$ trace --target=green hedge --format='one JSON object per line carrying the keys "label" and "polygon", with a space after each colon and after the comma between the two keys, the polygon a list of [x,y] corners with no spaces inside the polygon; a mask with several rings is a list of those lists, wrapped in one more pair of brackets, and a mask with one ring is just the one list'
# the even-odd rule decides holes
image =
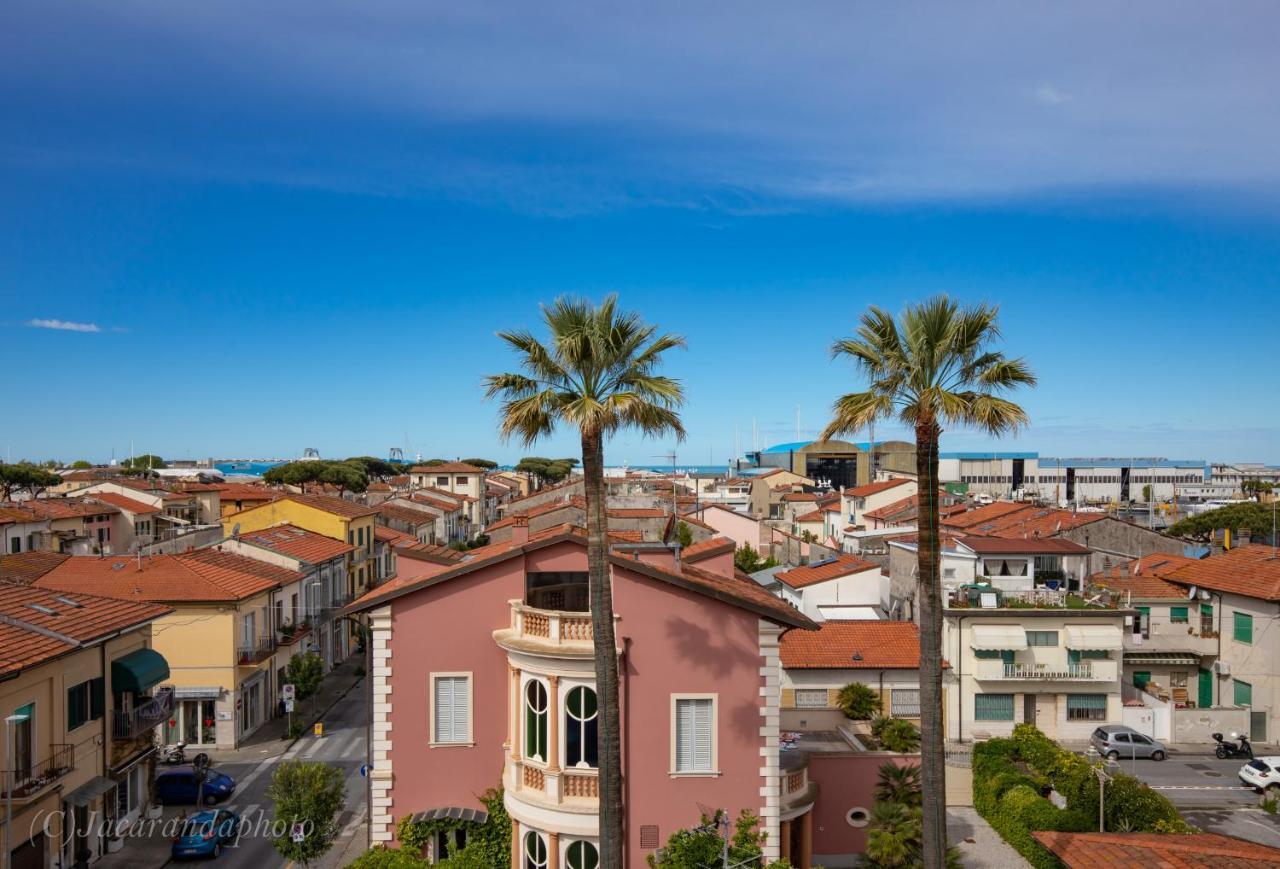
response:
{"label": "green hedge", "polygon": [[[1030,834],[1035,831],[1089,832],[1097,829],[1098,805],[1098,782],[1089,763],[1082,757],[1065,750],[1027,723],[1016,726],[1012,738],[989,740],[975,745],[973,753],[974,807],[993,828],[1033,866],[1054,869],[1061,863]],[[1109,831],[1127,829],[1136,832],[1176,833],[1190,831],[1169,801],[1133,777],[1113,771],[1106,789],[1106,826]],[[1040,793],[1048,785],[1066,799],[1067,807],[1061,810]]]}

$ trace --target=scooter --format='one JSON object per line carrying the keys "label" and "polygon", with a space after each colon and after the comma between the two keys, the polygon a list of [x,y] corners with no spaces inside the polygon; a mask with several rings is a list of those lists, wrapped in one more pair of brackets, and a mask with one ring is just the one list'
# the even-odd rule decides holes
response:
{"label": "scooter", "polygon": [[[180,742],[173,745],[163,747],[160,752],[159,762],[168,765],[182,765],[188,762],[185,752],[186,743]],[[207,768],[210,763],[210,758],[205,752],[199,752],[191,760],[192,765],[198,768]]]}
{"label": "scooter", "polygon": [[1235,758],[1245,758],[1250,759],[1254,757],[1250,743],[1244,734],[1231,734],[1233,740],[1238,738],[1239,742],[1238,746],[1233,742],[1224,741],[1222,733],[1212,733],[1212,737],[1217,743],[1215,750],[1216,757],[1220,759]]}

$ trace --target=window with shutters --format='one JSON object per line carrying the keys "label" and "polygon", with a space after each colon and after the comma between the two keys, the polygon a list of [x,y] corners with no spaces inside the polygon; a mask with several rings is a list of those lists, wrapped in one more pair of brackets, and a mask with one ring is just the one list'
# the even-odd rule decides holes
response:
{"label": "window with shutters", "polygon": [[546,762],[548,757],[548,694],[546,686],[539,680],[530,680],[525,684],[524,699],[524,715],[525,747],[524,756]]}
{"label": "window with shutters", "polygon": [[1233,694],[1233,701],[1235,706],[1251,707],[1252,703],[1252,684],[1235,679],[1233,685],[1234,689]]}
{"label": "window with shutters", "polygon": [[1248,644],[1252,644],[1253,630],[1253,616],[1250,614],[1237,611],[1233,613],[1233,639],[1237,642]]}
{"label": "window with shutters", "polygon": [[1086,720],[1093,721],[1107,721],[1107,696],[1103,694],[1073,694],[1067,696],[1067,720],[1072,721]]}
{"label": "window with shutters", "polygon": [[891,692],[891,717],[913,718],[920,716],[920,689],[910,689],[894,688]]}
{"label": "window with shutters", "polygon": [[1012,721],[1014,717],[1014,694],[977,694],[974,698],[974,718],[978,721]]}
{"label": "window with shutters", "polygon": [[470,745],[472,741],[472,681],[470,673],[443,673],[432,674],[431,715],[431,745]]}
{"label": "window with shutters", "polygon": [[796,708],[827,708],[829,704],[829,695],[827,689],[795,689],[794,702]]}
{"label": "window with shutters", "polygon": [[681,695],[672,695],[672,774],[717,774],[716,715],[716,695]]}

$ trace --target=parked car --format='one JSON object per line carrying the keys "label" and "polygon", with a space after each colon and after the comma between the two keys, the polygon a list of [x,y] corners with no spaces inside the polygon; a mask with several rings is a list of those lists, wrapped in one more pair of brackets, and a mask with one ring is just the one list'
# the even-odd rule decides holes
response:
{"label": "parked car", "polygon": [[172,844],[171,855],[175,860],[194,857],[218,857],[224,845],[232,844],[237,840],[240,817],[225,809],[198,812],[186,820]]}
{"label": "parked car", "polygon": [[1238,777],[1243,784],[1254,789],[1259,792],[1270,791],[1274,793],[1273,789],[1280,789],[1280,756],[1267,756],[1259,758],[1255,758],[1247,763],[1239,770]]}
{"label": "parked car", "polygon": [[1112,760],[1132,758],[1149,758],[1156,761],[1163,761],[1168,754],[1162,743],[1144,735],[1125,725],[1106,725],[1096,729],[1090,737],[1090,743],[1101,755]]}
{"label": "parked car", "polygon": [[214,770],[204,770],[203,787],[200,783],[200,772],[192,766],[180,766],[163,771],[157,775],[155,783],[155,793],[158,800],[165,805],[201,804],[212,805],[230,798],[236,787],[235,781],[229,776]]}

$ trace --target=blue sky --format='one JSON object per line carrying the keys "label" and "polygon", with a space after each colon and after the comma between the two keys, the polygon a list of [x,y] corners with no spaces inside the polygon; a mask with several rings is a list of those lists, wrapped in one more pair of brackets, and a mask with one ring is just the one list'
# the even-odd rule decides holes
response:
{"label": "blue sky", "polygon": [[[1006,446],[1052,453],[1280,461],[1280,406],[1273,378],[1280,297],[1280,60],[1269,44],[1280,14],[1263,3],[1236,5],[1228,20],[1199,4],[984,4],[964,10],[909,4],[646,4],[462,4],[408,2],[179,5],[132,1],[84,5],[74,20],[44,2],[8,5],[0,49],[0,357],[11,379],[0,444],[14,458],[104,459],[135,447],[177,457],[384,453],[515,458],[522,448],[500,443],[479,380],[512,364],[493,331],[535,323],[538,304],[560,293],[621,294],[622,303],[690,341],[668,366],[689,390],[681,463],[723,462],[756,420],[761,444],[793,439],[797,405],[804,435],[821,426],[833,397],[859,383],[827,350],[869,303],[894,308],[937,291],[1001,304],[1007,349],[1030,359],[1042,386],[1021,396],[1034,426]],[[643,464],[670,446],[624,435],[610,446],[609,459]],[[574,438],[562,435],[533,452],[573,455]],[[985,447],[983,436],[955,431],[945,448]]]}

